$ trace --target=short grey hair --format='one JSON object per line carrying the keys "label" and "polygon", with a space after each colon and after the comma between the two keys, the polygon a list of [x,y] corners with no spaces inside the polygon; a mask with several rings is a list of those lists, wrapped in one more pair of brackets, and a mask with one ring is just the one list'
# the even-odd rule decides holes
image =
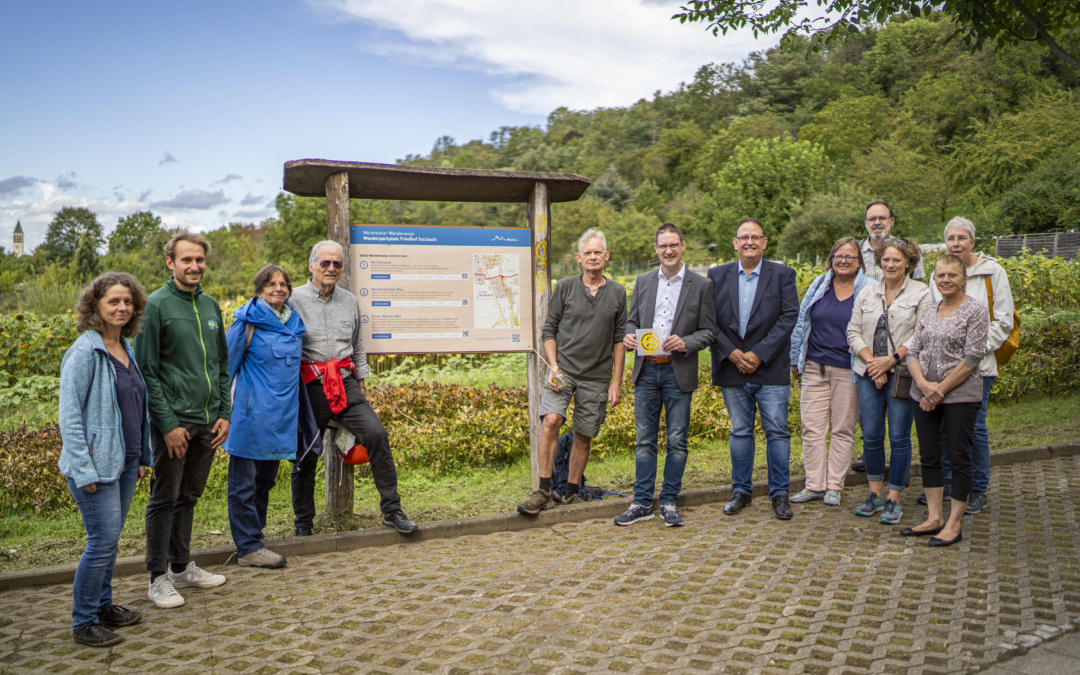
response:
{"label": "short grey hair", "polygon": [[332,246],[336,248],[344,260],[344,250],[339,242],[332,240],[323,240],[313,245],[309,255],[309,265],[315,263],[318,256],[318,252],[321,247],[328,246]]}
{"label": "short grey hair", "polygon": [[604,251],[607,251],[606,244],[606,237],[603,232],[595,229],[589,229],[579,238],[577,247],[580,254],[583,251],[586,244],[593,239],[600,239]]}
{"label": "short grey hair", "polygon": [[976,239],[975,226],[971,220],[960,216],[955,216],[946,225],[944,229],[944,237],[947,239],[950,229],[959,229],[966,230],[973,242]]}

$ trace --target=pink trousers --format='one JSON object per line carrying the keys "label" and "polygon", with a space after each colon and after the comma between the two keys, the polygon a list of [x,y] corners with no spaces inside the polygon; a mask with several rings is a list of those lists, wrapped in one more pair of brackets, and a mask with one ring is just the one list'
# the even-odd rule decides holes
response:
{"label": "pink trousers", "polygon": [[[803,460],[806,477],[806,489],[812,491],[843,490],[845,476],[851,463],[856,435],[856,425],[859,415],[857,387],[851,382],[851,369],[824,366],[824,376],[820,364],[807,360],[802,376],[801,405]],[[826,439],[831,426],[831,444]]]}

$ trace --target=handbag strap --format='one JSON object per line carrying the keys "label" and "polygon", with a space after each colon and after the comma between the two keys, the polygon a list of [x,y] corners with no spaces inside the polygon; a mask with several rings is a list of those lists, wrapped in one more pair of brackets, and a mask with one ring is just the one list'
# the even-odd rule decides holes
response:
{"label": "handbag strap", "polygon": [[988,297],[988,301],[991,324],[994,320],[994,301],[991,277],[988,275],[984,277]]}
{"label": "handbag strap", "polygon": [[888,339],[893,353],[896,353],[896,348],[895,343],[892,337],[889,322],[889,309],[883,294],[882,300],[883,304],[883,314],[885,318],[885,325]]}

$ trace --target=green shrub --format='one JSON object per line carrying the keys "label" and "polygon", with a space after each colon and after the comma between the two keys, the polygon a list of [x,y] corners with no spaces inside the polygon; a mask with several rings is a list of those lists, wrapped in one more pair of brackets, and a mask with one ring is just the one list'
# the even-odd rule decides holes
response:
{"label": "green shrub", "polygon": [[[77,336],[75,329],[75,316],[69,313],[57,314],[43,318],[30,314],[19,313],[0,317],[0,370],[5,371],[12,377],[21,378],[32,375],[58,376],[62,357],[67,349]],[[9,380],[5,384],[10,385],[14,382]]]}
{"label": "green shrub", "polygon": [[1021,311],[1022,318],[1020,349],[1001,371],[994,388],[994,400],[1014,400],[1033,395],[1051,395],[1080,390],[1080,345],[1077,341],[1077,336],[1080,332],[1080,312],[1053,312],[1047,313],[1036,309],[1026,308]]}

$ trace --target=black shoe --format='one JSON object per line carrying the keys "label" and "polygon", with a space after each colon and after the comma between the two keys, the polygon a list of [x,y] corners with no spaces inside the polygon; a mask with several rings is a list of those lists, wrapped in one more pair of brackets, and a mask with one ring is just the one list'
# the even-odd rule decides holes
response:
{"label": "black shoe", "polygon": [[383,524],[388,527],[392,527],[402,534],[409,534],[415,532],[418,528],[417,524],[406,516],[401,510],[384,515]]}
{"label": "black shoe", "polygon": [[114,645],[122,641],[123,637],[109,628],[100,624],[90,624],[72,633],[73,641],[95,647],[106,647]]}
{"label": "black shoe", "polygon": [[723,510],[724,514],[729,515],[734,515],[751,503],[751,495],[741,492],[734,492],[731,499],[725,506]]}
{"label": "black shoe", "polygon": [[928,541],[928,545],[932,547],[946,547],[961,542],[963,538],[962,532],[959,532],[955,538],[951,540],[944,540],[937,537],[933,537]]}
{"label": "black shoe", "polygon": [[785,493],[772,498],[773,509],[777,518],[783,520],[788,520],[792,519],[794,515],[789,503],[789,496]]}
{"label": "black shoe", "polygon": [[[917,503],[921,505],[927,505],[927,498],[925,490],[916,498]],[[950,491],[951,485],[950,483],[945,483],[944,488],[944,494],[948,495]]]}
{"label": "black shoe", "polygon": [[124,627],[136,624],[140,622],[142,618],[142,613],[137,611],[130,610],[124,607],[113,604],[98,614],[98,619],[99,623],[105,626],[116,627]]}
{"label": "black shoe", "polygon": [[294,538],[312,536],[313,532],[311,527],[305,526],[296,526],[294,534]]}
{"label": "black shoe", "polygon": [[865,472],[866,468],[864,459],[861,457],[853,461],[851,465],[851,470],[858,472]]}
{"label": "black shoe", "polygon": [[917,531],[911,528],[907,528],[900,531],[900,535],[904,537],[933,536],[941,532],[944,528],[944,526],[922,531]]}

